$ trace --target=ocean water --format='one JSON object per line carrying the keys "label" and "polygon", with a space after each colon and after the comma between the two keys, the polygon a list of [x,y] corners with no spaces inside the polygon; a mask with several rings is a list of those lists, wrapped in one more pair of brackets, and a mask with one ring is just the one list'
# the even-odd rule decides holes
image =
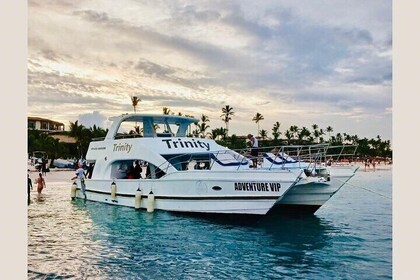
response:
{"label": "ocean water", "polygon": [[70,196],[70,183],[48,183],[48,190],[42,200],[32,196],[28,209],[28,279],[392,279],[392,170],[365,172],[361,170],[344,187],[313,215],[304,217],[272,217],[261,220],[233,220],[176,214],[162,211],[149,213],[128,208],[81,200],[71,201]]}

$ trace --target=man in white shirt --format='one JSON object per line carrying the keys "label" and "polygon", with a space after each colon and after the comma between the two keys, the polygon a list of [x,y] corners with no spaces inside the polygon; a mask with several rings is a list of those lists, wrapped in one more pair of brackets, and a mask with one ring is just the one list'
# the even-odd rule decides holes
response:
{"label": "man in white shirt", "polygon": [[85,177],[85,173],[83,167],[84,166],[80,163],[78,164],[79,168],[76,171],[76,176],[75,176],[70,180],[79,179],[80,179],[81,183],[81,187],[82,193],[84,194],[85,200],[87,197],[86,198],[85,187],[85,180],[84,182]]}
{"label": "man in white shirt", "polygon": [[257,166],[258,152],[258,142],[257,138],[255,138],[252,134],[248,134],[248,136],[247,136],[250,141],[251,145],[251,152],[252,160],[253,164],[249,167],[256,168]]}

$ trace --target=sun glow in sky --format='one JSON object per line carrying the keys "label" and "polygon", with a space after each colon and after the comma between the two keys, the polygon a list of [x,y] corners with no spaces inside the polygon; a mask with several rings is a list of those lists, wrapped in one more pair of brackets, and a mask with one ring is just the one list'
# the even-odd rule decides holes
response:
{"label": "sun glow in sky", "polygon": [[98,125],[105,128],[109,125],[108,117],[133,112],[130,97],[137,96],[142,100],[136,110],[141,113],[162,113],[162,107],[199,118],[202,113],[209,116],[211,129],[225,126],[220,116],[225,105],[230,105],[235,113],[229,125],[229,133],[241,134],[256,133],[257,124],[251,120],[258,112],[264,116],[259,129],[266,129],[271,137],[272,126],[277,121],[281,123],[280,131],[284,132],[292,125],[310,127],[316,123],[320,128],[333,127],[335,133],[356,134],[360,137],[392,139],[392,1],[308,1],[213,1],[103,1],[99,0],[57,1],[29,0],[28,6],[28,115],[48,118],[68,124],[77,120],[86,126]]}

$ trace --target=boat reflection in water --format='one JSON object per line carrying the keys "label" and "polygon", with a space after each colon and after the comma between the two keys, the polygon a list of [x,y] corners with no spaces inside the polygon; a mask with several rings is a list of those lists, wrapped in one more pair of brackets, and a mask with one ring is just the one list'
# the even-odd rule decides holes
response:
{"label": "boat reflection in water", "polygon": [[[312,254],[330,245],[331,236],[339,234],[339,230],[335,229],[328,221],[314,216],[309,216],[298,218],[293,217],[275,216],[265,217],[257,222],[239,223],[232,220],[225,221],[221,215],[186,215],[181,213],[162,211],[157,211],[150,213],[143,211],[133,211],[129,208],[123,207],[110,207],[104,204],[89,201],[77,200],[72,203],[80,215],[85,215],[90,220],[91,229],[89,234],[96,244],[101,245],[101,257],[97,259],[97,264],[107,270],[117,273],[126,269],[131,265],[135,267],[147,267],[146,271],[136,272],[146,278],[151,276],[143,273],[156,273],[154,277],[164,276],[168,277],[175,271],[190,276],[196,273],[206,271],[215,275],[222,272],[235,270],[228,263],[241,263],[238,273],[250,277],[258,275],[258,267],[270,267],[282,270],[288,267],[298,267],[310,269],[316,263],[315,267],[331,268],[339,264],[329,264],[326,257],[325,262]],[[170,266],[175,263],[180,267],[184,267],[181,271]],[[217,268],[217,272],[210,268]]]}

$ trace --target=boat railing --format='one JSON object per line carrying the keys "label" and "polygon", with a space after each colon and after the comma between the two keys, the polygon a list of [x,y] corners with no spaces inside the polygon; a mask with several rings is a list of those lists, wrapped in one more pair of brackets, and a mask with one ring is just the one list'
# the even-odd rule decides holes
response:
{"label": "boat railing", "polygon": [[[269,169],[280,167],[284,169],[291,168],[302,168],[300,169],[316,168],[316,165],[321,163],[322,158],[325,157],[327,144],[316,144],[314,145],[298,145],[276,146],[264,146],[258,148],[258,154],[257,158],[258,166],[262,166]],[[238,153],[250,159],[254,159],[251,155],[251,148],[242,149],[234,150]],[[263,164],[265,160],[268,164]]]}
{"label": "boat railing", "polygon": [[[212,170],[217,163],[218,168],[230,167],[230,170],[234,169],[238,170],[251,164],[252,158],[250,154],[250,149],[246,149],[234,150],[227,149],[223,150],[204,152],[162,155],[166,161],[157,167],[167,174],[171,166],[179,171],[194,170]],[[322,159],[324,159],[327,145],[295,145],[291,146],[259,147],[259,167],[262,167],[262,162],[265,158],[270,164],[263,167],[269,170],[280,167],[283,169],[304,169],[308,171],[313,171],[322,163]]]}
{"label": "boat railing", "polygon": [[[340,145],[330,145],[326,142],[321,144],[303,145],[268,146],[258,147],[258,156],[257,158],[258,166],[263,166],[269,169],[281,167],[282,169],[291,168],[292,164],[296,168],[303,168],[312,171],[320,166],[335,164],[343,160],[350,160],[355,154],[357,149],[357,145],[350,145],[346,144]],[[247,148],[243,149],[234,150],[238,153],[249,159],[254,159],[251,155],[251,148]],[[268,164],[263,164],[265,160]]]}
{"label": "boat railing", "polygon": [[327,148],[325,158],[325,163],[330,166],[335,165],[351,164],[356,153],[358,146],[356,145],[329,145]]}
{"label": "boat railing", "polygon": [[[141,134],[133,133],[128,134],[124,133],[119,133],[113,138],[116,139],[120,139],[135,138],[139,138],[144,137]],[[99,137],[95,138],[92,138],[91,141],[93,142],[97,141],[101,141],[105,140],[105,137]]]}
{"label": "boat railing", "polygon": [[[326,166],[330,157],[337,159],[342,158],[347,155],[353,155],[357,147],[352,146],[354,152],[348,152],[350,146],[349,147],[324,145],[302,145],[272,146],[260,147],[258,158],[259,164],[256,168],[270,169],[302,169],[307,175],[312,174],[316,174],[318,169]],[[226,169],[233,170],[246,169],[252,161],[250,153],[250,148],[246,149],[232,150],[228,149],[204,152],[198,152],[178,154],[170,154],[162,155],[165,159],[160,165],[154,166],[154,173],[157,178],[161,177],[165,174],[169,174],[176,171],[209,170],[222,170]],[[150,178],[150,174],[145,178]]]}

